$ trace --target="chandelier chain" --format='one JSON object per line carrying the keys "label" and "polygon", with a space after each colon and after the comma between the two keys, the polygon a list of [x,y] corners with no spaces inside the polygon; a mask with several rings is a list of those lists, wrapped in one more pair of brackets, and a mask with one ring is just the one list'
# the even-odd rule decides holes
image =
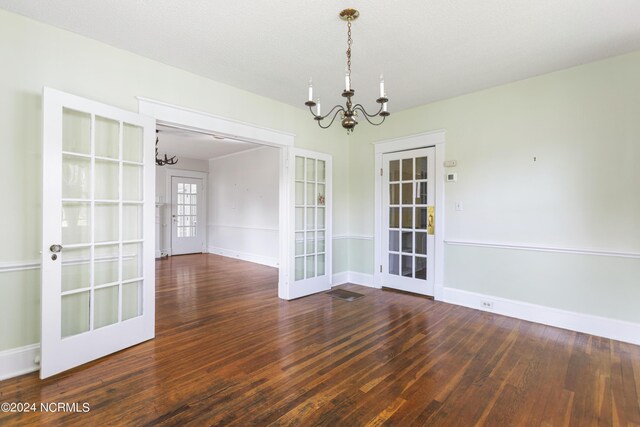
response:
{"label": "chandelier chain", "polygon": [[349,77],[351,76],[351,47],[352,43],[351,28],[351,20],[349,20],[348,23],[348,48],[346,52],[347,56],[347,66]]}

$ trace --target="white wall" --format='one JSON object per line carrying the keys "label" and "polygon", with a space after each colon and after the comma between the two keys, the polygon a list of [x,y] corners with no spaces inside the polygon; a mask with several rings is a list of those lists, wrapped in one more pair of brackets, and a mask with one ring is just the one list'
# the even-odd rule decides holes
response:
{"label": "white wall", "polygon": [[278,266],[279,236],[279,150],[271,147],[262,147],[215,159],[209,161],[209,210],[210,214],[209,233],[209,252],[274,266]]}

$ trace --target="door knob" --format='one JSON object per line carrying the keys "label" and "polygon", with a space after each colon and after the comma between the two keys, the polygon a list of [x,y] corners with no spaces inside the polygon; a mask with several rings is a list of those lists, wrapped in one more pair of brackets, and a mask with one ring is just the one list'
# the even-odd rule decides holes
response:
{"label": "door knob", "polygon": [[59,253],[62,251],[63,247],[63,246],[58,244],[54,244],[50,246],[50,252],[55,253]]}

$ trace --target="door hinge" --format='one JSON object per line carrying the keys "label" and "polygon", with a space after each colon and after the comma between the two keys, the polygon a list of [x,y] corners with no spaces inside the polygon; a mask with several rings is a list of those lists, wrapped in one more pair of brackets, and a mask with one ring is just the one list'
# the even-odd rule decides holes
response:
{"label": "door hinge", "polygon": [[382,265],[380,265],[379,271],[382,272]]}
{"label": "door hinge", "polygon": [[383,176],[383,168],[381,168],[380,171],[380,176]]}

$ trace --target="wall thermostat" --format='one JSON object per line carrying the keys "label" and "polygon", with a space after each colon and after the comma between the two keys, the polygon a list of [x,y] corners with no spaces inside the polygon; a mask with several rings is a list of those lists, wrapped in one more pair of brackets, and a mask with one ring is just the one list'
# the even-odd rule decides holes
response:
{"label": "wall thermostat", "polygon": [[455,172],[448,172],[446,175],[446,181],[449,182],[457,182],[457,173]]}

